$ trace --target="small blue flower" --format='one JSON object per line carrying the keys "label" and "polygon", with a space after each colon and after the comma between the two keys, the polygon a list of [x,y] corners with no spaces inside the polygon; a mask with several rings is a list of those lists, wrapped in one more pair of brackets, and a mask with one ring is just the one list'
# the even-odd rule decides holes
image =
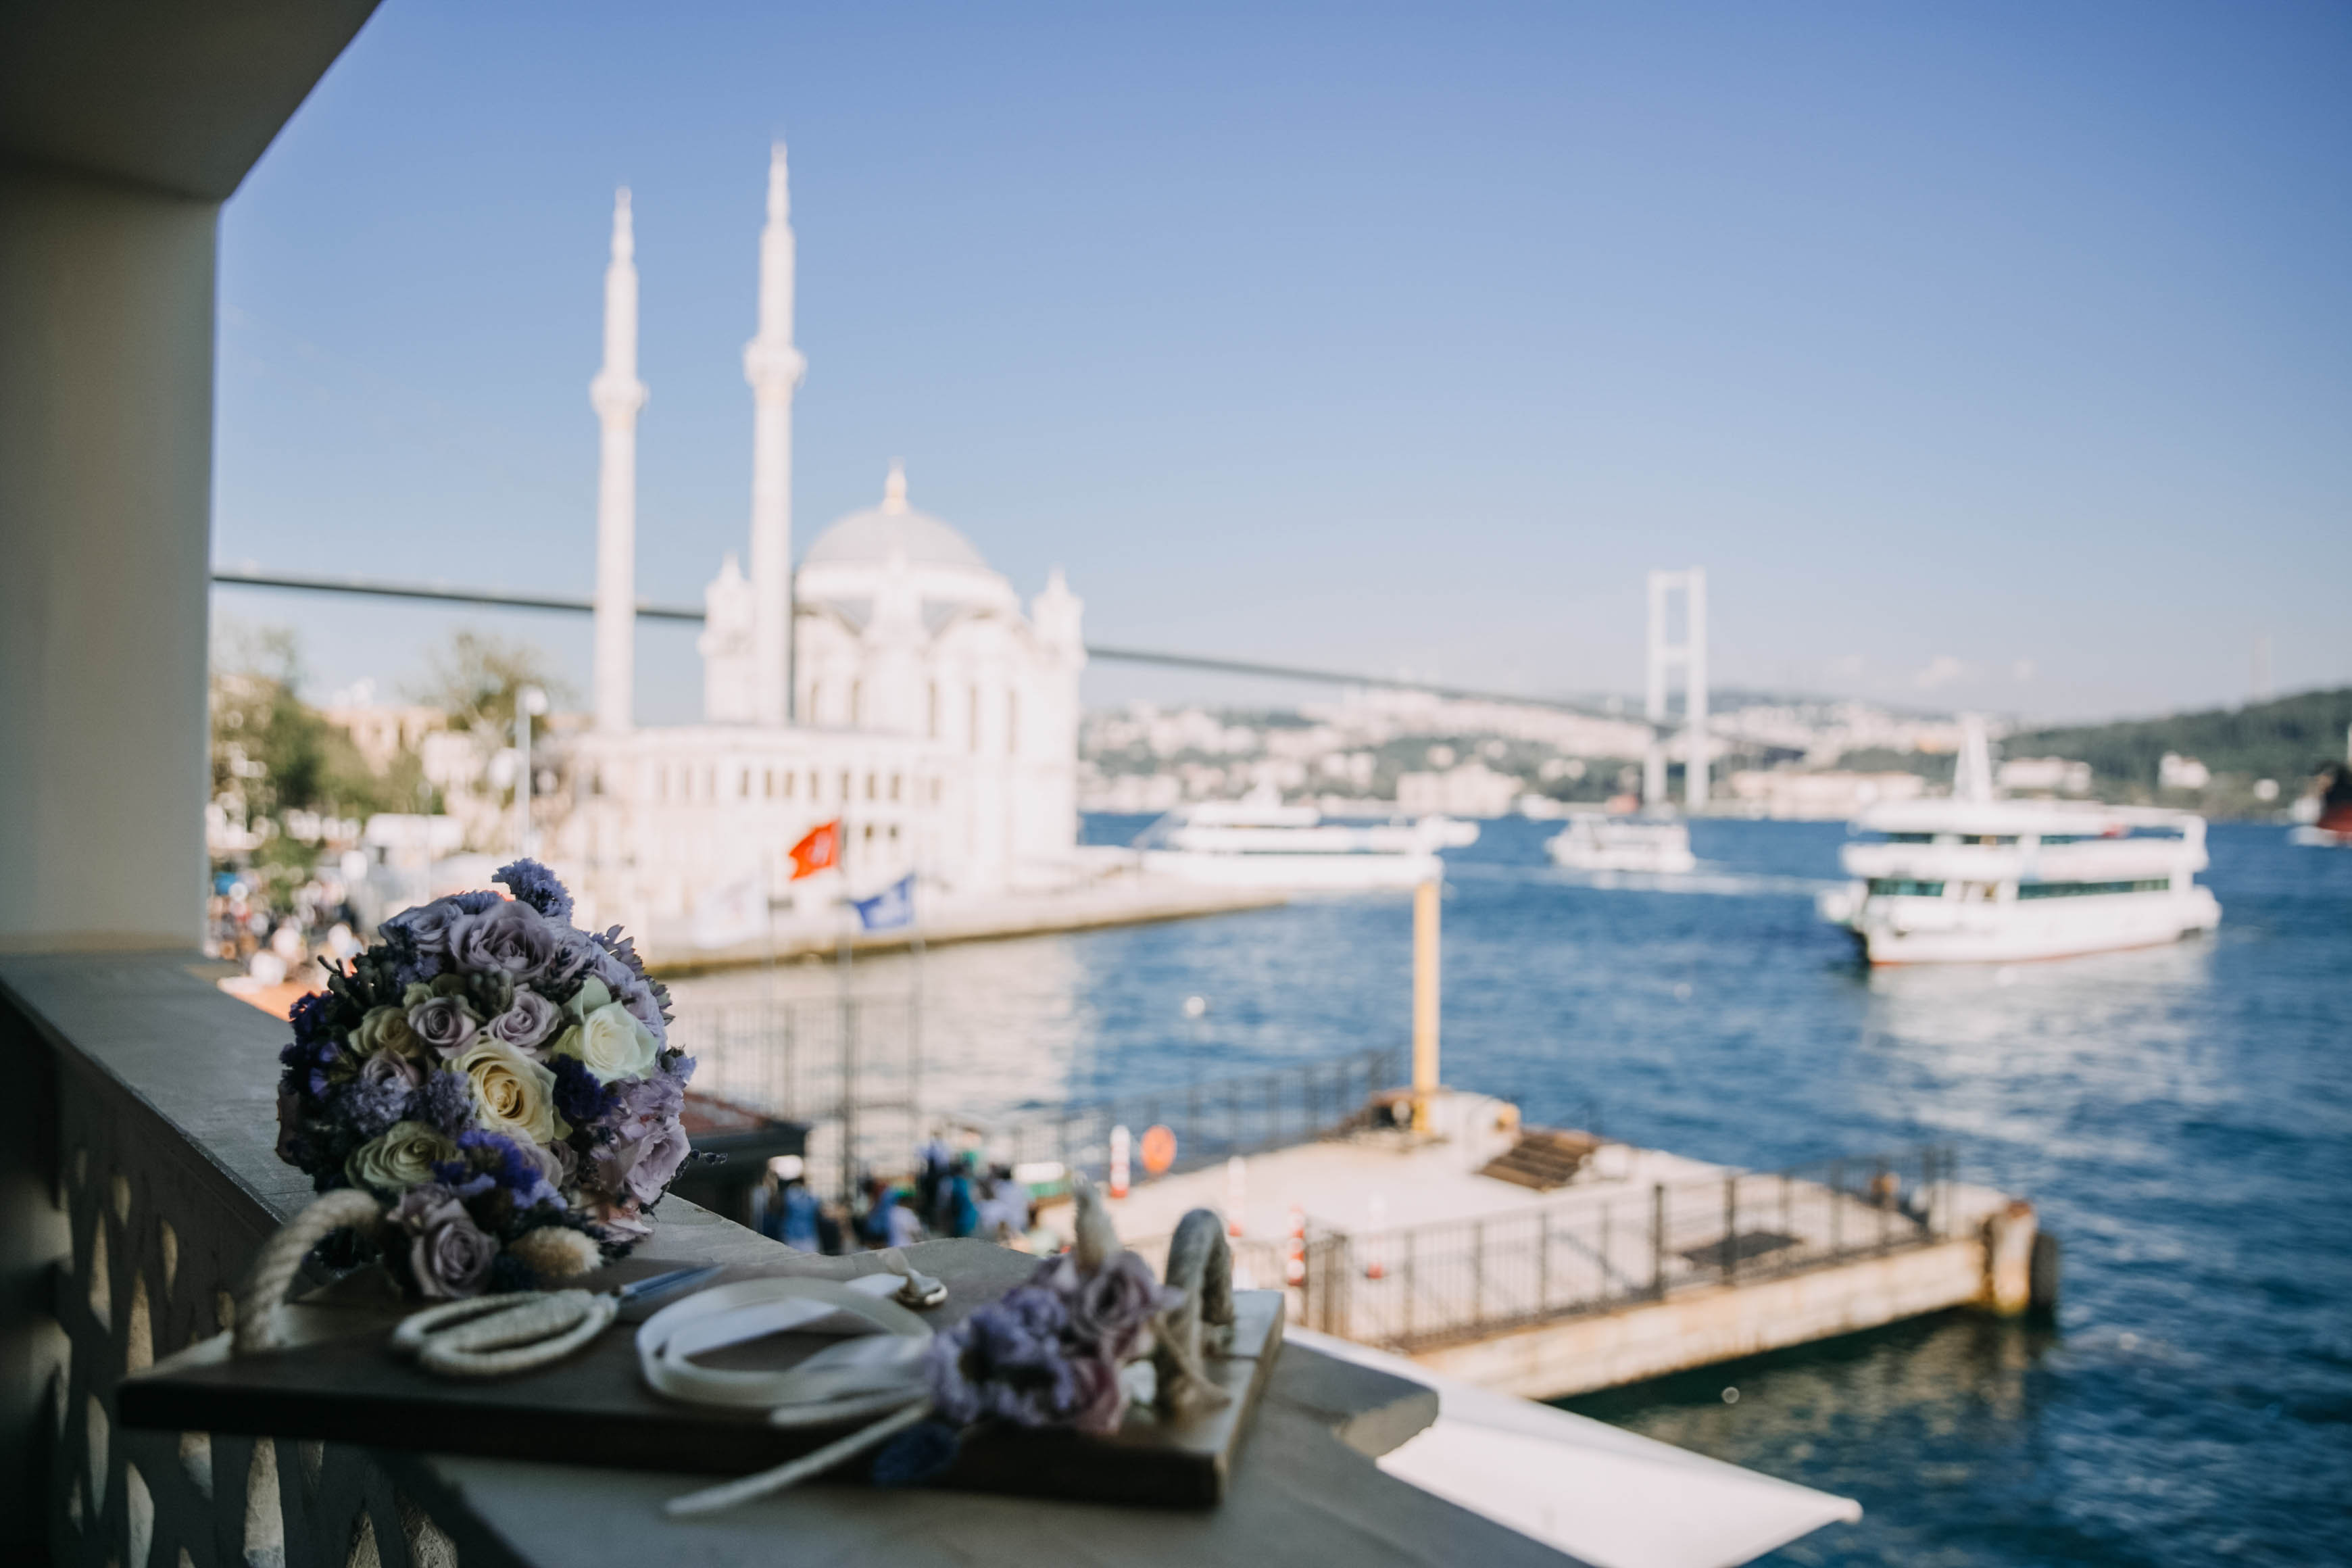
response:
{"label": "small blue flower", "polygon": [[522,858],[499,868],[493,879],[505,885],[517,900],[531,906],[550,921],[562,922],[570,921],[573,909],[573,900],[562,884],[546,867],[533,859]]}

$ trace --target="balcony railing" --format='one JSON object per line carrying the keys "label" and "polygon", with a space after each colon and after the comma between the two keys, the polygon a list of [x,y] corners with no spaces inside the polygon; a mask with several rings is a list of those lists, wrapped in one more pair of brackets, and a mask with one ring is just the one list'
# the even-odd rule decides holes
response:
{"label": "balcony railing", "polygon": [[[232,1292],[260,1242],[311,1196],[303,1177],[274,1158],[274,1089],[283,1026],[219,993],[188,955],[0,957],[0,1052],[13,1091],[0,1101],[0,1258],[9,1272],[5,1341],[31,1349],[35,1378],[5,1405],[5,1493],[40,1524],[5,1538],[44,1543],[50,1562],[73,1568],[580,1568],[691,1559],[710,1568],[773,1563],[782,1551],[836,1561],[1036,1563],[1082,1528],[1096,1549],[1142,1563],[1292,1558],[1299,1498],[1346,1514],[1362,1531],[1352,1554],[1368,1568],[1450,1561],[1465,1552],[1490,1564],[1561,1563],[1558,1552],[1338,1454],[1335,1424],[1371,1410],[1420,1408],[1427,1396],[1413,1386],[1293,1347],[1277,1367],[1248,1458],[1219,1510],[1177,1519],[1157,1512],[1068,1509],[921,1489],[881,1498],[855,1487],[819,1486],[690,1526],[665,1521],[659,1504],[682,1488],[652,1454],[633,1470],[467,1459],[219,1433],[127,1430],[114,1417],[122,1376],[230,1326]],[[662,1208],[668,1253],[761,1267],[789,1256],[776,1245],[672,1198]],[[1400,1441],[1427,1415],[1354,1423]]]}

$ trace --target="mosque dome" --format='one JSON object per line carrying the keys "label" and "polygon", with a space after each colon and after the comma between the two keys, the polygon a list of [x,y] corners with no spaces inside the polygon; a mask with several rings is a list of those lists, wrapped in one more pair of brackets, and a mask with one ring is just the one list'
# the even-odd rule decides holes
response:
{"label": "mosque dome", "polygon": [[983,574],[992,570],[975,547],[953,526],[908,506],[903,466],[894,460],[887,481],[884,499],[878,507],[853,512],[835,521],[814,541],[803,560],[804,567],[886,563],[895,552],[902,552],[909,566],[938,566]]}

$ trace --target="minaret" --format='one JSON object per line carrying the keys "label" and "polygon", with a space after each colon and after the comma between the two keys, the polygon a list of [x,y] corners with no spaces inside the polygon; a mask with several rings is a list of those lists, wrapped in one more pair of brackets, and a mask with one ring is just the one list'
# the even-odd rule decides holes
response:
{"label": "minaret", "polygon": [[610,262],[606,275],[604,363],[589,390],[601,426],[596,594],[594,603],[595,728],[605,734],[626,733],[633,725],[635,584],[635,421],[648,393],[636,375],[638,296],[629,191],[625,186],[616,192]]}
{"label": "minaret", "polygon": [[790,506],[792,399],[806,365],[793,342],[795,244],[789,222],[786,149],[780,141],[772,148],[767,200],[767,221],[761,236],[758,333],[744,350],[745,374],[755,398],[751,562],[754,603],[755,716],[761,725],[781,726],[790,720],[793,626]]}

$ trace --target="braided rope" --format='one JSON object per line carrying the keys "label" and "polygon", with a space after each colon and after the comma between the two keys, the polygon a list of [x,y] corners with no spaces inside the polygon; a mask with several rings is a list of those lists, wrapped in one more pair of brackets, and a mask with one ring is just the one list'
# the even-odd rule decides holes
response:
{"label": "braided rope", "polygon": [[616,1319],[619,1301],[608,1293],[571,1290],[502,1294],[454,1301],[410,1314],[394,1332],[390,1344],[395,1353],[413,1356],[424,1370],[454,1378],[493,1378],[532,1369],[562,1360],[592,1340]]}
{"label": "braided rope", "polygon": [[372,1229],[382,1217],[383,1207],[373,1196],[360,1189],[342,1189],[323,1194],[281,1227],[262,1248],[235,1304],[234,1353],[244,1355],[283,1347],[287,1342],[283,1319],[284,1298],[309,1251],[333,1232],[345,1227]]}

